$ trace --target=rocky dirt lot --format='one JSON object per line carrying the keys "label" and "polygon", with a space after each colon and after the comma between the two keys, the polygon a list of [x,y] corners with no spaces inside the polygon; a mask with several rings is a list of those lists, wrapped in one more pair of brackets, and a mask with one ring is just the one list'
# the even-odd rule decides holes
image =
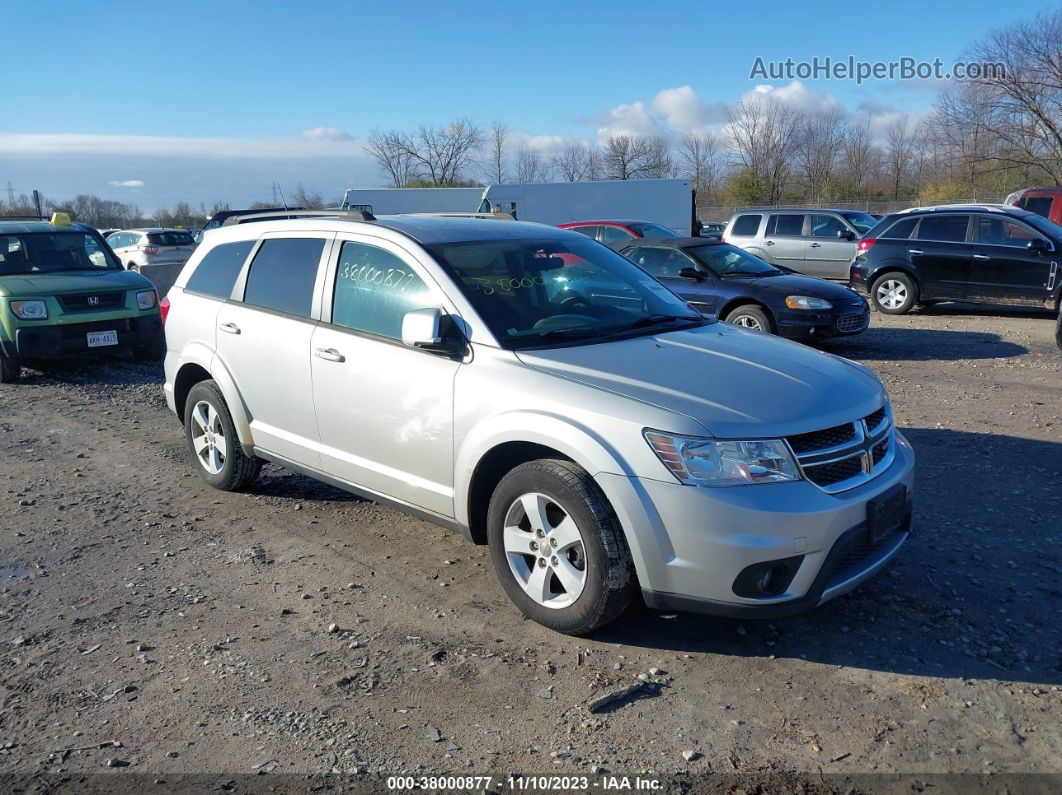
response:
{"label": "rocky dirt lot", "polygon": [[[32,790],[103,788],[179,780],[182,774],[203,774],[223,789],[254,789],[249,782],[323,782],[329,772],[371,777],[399,773],[650,775],[687,786],[715,773],[748,783],[797,776],[843,792],[845,776],[887,773],[1062,773],[1062,358],[1046,316],[942,306],[899,319],[877,316],[867,334],[823,347],[872,366],[891,391],[898,422],[919,454],[915,531],[902,556],[875,581],[809,615],[764,624],[634,610],[608,630],[582,640],[558,635],[520,617],[496,582],[486,552],[437,527],[271,467],[248,494],[220,494],[201,483],[186,457],[181,427],[164,407],[160,369],[117,360],[54,365],[0,391],[0,772]],[[640,678],[648,681],[634,696],[591,714],[588,701]]]}

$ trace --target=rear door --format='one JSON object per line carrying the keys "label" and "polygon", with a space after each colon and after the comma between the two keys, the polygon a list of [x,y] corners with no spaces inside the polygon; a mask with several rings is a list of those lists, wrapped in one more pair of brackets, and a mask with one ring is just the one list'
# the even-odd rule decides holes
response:
{"label": "rear door", "polygon": [[972,246],[969,240],[970,215],[959,213],[934,214],[922,216],[912,239],[908,241],[907,253],[922,285],[921,296],[927,298],[939,298],[960,299],[966,296],[972,268]]}
{"label": "rear door", "polygon": [[[974,227],[976,246],[972,259],[972,269],[968,297],[975,300],[1035,306],[1041,306],[1047,295],[1047,285],[1052,267],[1056,258],[1054,254],[1041,254],[1028,249],[1030,240],[1043,238],[1030,227],[1016,220],[998,216],[976,215]],[[1050,242],[1045,241],[1051,249]]]}
{"label": "rear door", "polygon": [[842,219],[833,214],[810,214],[810,238],[804,260],[804,272],[810,275],[834,279],[848,279],[850,264],[855,254],[856,242],[847,238],[838,238],[838,233],[850,234],[854,237],[854,233]]}
{"label": "rear door", "polygon": [[310,341],[319,316],[323,277],[323,267],[334,233],[300,232],[296,234],[270,233],[262,237],[234,290],[235,299],[222,304],[217,314],[217,355],[233,377],[250,417],[255,445],[292,462],[317,469],[320,465],[319,438],[312,394]]}
{"label": "rear door", "polygon": [[775,213],[768,218],[764,238],[764,248],[771,263],[789,268],[802,273],[805,272],[805,253],[809,242],[806,232],[806,215],[802,213]]}

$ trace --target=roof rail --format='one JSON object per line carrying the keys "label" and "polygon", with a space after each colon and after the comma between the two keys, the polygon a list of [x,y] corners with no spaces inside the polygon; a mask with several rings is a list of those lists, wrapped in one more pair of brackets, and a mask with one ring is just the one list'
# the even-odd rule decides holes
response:
{"label": "roof rail", "polygon": [[488,213],[472,212],[458,212],[433,212],[403,213],[402,215],[421,217],[469,218],[474,219],[501,220],[513,221],[516,220],[512,214],[503,212],[492,212]]}
{"label": "roof rail", "polygon": [[368,221],[376,221],[375,215],[361,210],[354,211],[344,210],[303,210],[279,211],[275,210],[246,215],[234,216],[225,219],[221,225],[226,226],[237,225],[245,223],[275,220],[286,220],[306,218],[336,218],[345,220]]}
{"label": "roof rail", "polygon": [[43,216],[37,215],[28,215],[6,215],[0,216],[0,222],[5,221],[35,221],[46,222],[49,220]]}
{"label": "roof rail", "polygon": [[1006,208],[1010,207],[1009,205],[990,203],[955,203],[947,204],[913,207],[897,211],[896,214],[901,214],[917,212],[954,211],[960,209],[982,209],[991,212],[996,212],[1003,213]]}

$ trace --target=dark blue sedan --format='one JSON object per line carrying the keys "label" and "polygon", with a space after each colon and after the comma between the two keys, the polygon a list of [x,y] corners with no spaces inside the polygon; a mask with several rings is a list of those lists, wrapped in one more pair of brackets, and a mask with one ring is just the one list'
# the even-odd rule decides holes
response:
{"label": "dark blue sedan", "polygon": [[626,247],[622,253],[702,312],[743,327],[806,341],[859,334],[869,326],[869,307],[865,299],[847,287],[833,282],[800,274],[765,262],[735,246],[703,238],[669,238],[647,241]]}

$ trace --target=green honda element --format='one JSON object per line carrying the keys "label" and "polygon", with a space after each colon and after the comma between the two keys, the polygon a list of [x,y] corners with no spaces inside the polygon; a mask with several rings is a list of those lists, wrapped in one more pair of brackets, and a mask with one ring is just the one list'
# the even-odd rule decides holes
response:
{"label": "green honda element", "polygon": [[150,281],[139,273],[126,271],[97,231],[57,212],[50,221],[17,221],[0,219],[0,382],[7,383],[18,380],[23,362],[115,350],[129,350],[138,361],[159,361],[166,352],[157,293]]}

